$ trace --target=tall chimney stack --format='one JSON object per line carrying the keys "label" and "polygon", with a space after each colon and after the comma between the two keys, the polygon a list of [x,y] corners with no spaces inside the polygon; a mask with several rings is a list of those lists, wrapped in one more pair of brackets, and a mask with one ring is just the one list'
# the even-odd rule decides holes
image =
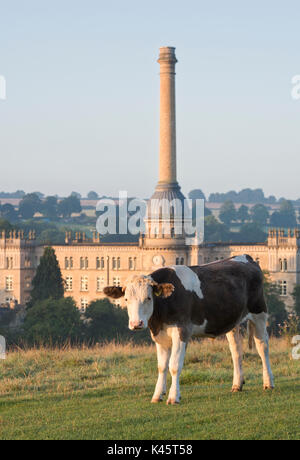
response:
{"label": "tall chimney stack", "polygon": [[175,47],[161,47],[158,62],[160,65],[160,155],[159,178],[159,184],[177,184],[176,157],[176,107],[175,84],[175,65],[178,62],[175,55]]}
{"label": "tall chimney stack", "polygon": [[[154,247],[167,247],[182,246],[185,242],[185,237],[183,225],[184,221],[184,215],[183,210],[184,198],[177,180],[176,153],[176,108],[175,85],[175,66],[177,62],[174,47],[161,47],[158,62],[160,65],[160,143],[159,166],[159,180],[154,193],[150,199],[147,206],[146,227],[146,237],[143,242],[145,246]],[[170,202],[170,212],[172,212],[172,216],[163,210],[166,202]],[[180,228],[181,232],[176,231]]]}

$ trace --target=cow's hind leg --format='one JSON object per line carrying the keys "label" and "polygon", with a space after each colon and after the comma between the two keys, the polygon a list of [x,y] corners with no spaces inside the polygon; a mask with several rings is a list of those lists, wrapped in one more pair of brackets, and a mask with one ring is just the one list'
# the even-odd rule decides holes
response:
{"label": "cow's hind leg", "polygon": [[251,314],[250,320],[254,323],[254,338],[257,351],[262,361],[263,367],[263,385],[264,389],[274,389],[274,379],[271,368],[269,357],[269,339],[266,325],[267,323],[267,314],[263,312],[259,314]]}
{"label": "cow's hind leg", "polygon": [[180,391],[179,380],[184,361],[185,354],[186,350],[186,342],[183,342],[180,337],[180,332],[178,328],[174,327],[172,331],[172,348],[169,366],[169,368],[172,378],[172,384],[169,393],[167,404],[179,404],[180,400]]}
{"label": "cow's hind leg", "polygon": [[169,347],[165,346],[165,347],[160,344],[156,343],[157,352],[158,368],[158,378],[154,394],[152,399],[152,403],[156,403],[162,401],[162,397],[166,392],[166,382],[169,362],[171,351],[171,346]]}
{"label": "cow's hind leg", "polygon": [[243,384],[245,383],[244,380],[242,365],[243,352],[242,341],[242,337],[240,333],[240,329],[238,325],[236,328],[229,332],[226,336],[228,340],[232,357],[234,369],[233,383],[232,388],[232,392],[237,392],[242,391]]}

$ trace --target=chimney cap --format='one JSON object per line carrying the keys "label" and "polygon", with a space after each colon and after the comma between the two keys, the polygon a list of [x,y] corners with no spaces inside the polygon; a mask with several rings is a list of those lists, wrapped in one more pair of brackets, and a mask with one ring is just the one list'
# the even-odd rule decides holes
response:
{"label": "chimney cap", "polygon": [[165,62],[176,63],[178,62],[176,57],[175,52],[176,48],[174,47],[168,47],[164,46],[166,47],[160,47],[160,52],[158,62],[160,63]]}

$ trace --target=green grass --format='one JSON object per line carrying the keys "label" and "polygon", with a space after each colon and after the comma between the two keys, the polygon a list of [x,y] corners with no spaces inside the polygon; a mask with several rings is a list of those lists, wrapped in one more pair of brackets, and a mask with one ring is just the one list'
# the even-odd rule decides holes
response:
{"label": "green grass", "polygon": [[283,340],[271,340],[271,359],[277,386],[273,392],[262,392],[261,363],[256,353],[246,352],[244,362],[246,381],[245,391],[231,395],[232,365],[226,341],[204,341],[200,343],[193,343],[189,346],[181,381],[182,403],[178,406],[168,406],[164,403],[154,405],[150,403],[156,380],[156,359],[154,346],[108,345],[91,349],[39,350],[20,351],[9,354],[7,360],[0,362],[0,439],[107,439],[113,440],[168,439],[172,440],[189,439],[300,439],[300,361],[291,360],[291,346]]}

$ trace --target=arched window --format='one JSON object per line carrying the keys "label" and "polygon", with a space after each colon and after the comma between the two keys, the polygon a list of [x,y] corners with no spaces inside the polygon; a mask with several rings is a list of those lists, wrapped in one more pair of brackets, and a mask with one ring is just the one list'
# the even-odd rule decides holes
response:
{"label": "arched window", "polygon": [[283,269],[286,273],[288,270],[288,263],[287,259],[284,259],[283,268]]}

